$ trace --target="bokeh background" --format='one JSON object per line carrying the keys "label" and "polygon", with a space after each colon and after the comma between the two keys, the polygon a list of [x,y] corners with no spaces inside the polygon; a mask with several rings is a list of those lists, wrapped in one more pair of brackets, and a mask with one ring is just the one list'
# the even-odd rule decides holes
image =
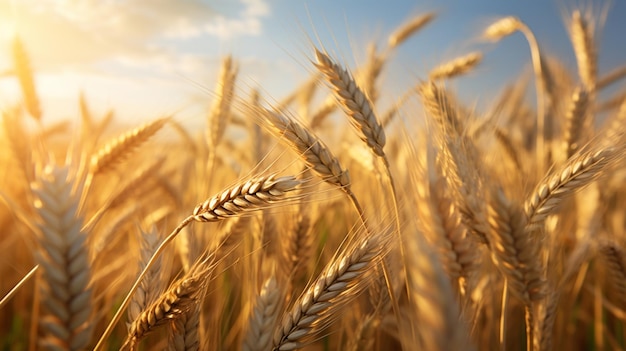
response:
{"label": "bokeh background", "polygon": [[[196,123],[204,123],[204,109],[210,104],[222,56],[232,54],[240,63],[240,90],[258,86],[268,98],[278,100],[306,79],[313,68],[311,45],[323,46],[346,65],[354,68],[365,59],[367,45],[373,43],[383,46],[389,33],[403,22],[420,13],[436,11],[439,17],[398,49],[383,78],[383,99],[393,99],[426,76],[426,72],[438,63],[475,50],[485,53],[484,61],[475,72],[454,82],[462,99],[478,106],[487,105],[504,85],[530,69],[530,54],[524,37],[519,33],[496,44],[486,42],[479,37],[485,26],[501,16],[516,15],[536,33],[544,54],[557,56],[575,72],[575,60],[567,33],[566,19],[575,7],[587,8],[597,15],[600,76],[626,60],[626,1],[553,1],[537,0],[515,1],[483,0],[459,1],[376,1],[212,0],[0,0],[0,109],[13,104],[20,98],[20,87],[12,72],[11,42],[16,35],[20,35],[31,61],[44,120],[71,119],[78,114],[78,95],[83,91],[95,111],[114,109],[118,120],[132,122],[174,113],[180,122],[191,127]],[[620,87],[612,87],[607,94],[614,92]]]}

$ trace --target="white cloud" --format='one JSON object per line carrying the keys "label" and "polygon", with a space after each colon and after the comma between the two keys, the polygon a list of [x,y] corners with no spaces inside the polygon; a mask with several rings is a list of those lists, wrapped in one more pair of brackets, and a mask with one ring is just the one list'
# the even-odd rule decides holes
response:
{"label": "white cloud", "polygon": [[[176,56],[184,54],[183,44],[194,38],[205,43],[212,36],[222,39],[241,36],[260,35],[262,27],[262,17],[269,15],[269,6],[262,0],[219,1],[193,0],[28,0],[19,1],[0,0],[0,47],[7,48],[16,30],[20,34],[30,55],[38,70],[51,71],[62,69],[87,69],[99,62],[110,60],[121,62],[142,61],[146,64],[158,63],[161,68],[168,60],[170,65],[176,65],[179,61]],[[0,58],[0,66],[4,65],[3,61],[10,63],[9,57]],[[8,56],[8,50],[0,50],[0,55]]]}
{"label": "white cloud", "polygon": [[259,35],[261,31],[261,18],[265,16],[269,13],[269,7],[263,0],[241,0],[244,7],[237,15],[221,14],[204,27],[207,32],[221,38],[226,39],[241,35]]}

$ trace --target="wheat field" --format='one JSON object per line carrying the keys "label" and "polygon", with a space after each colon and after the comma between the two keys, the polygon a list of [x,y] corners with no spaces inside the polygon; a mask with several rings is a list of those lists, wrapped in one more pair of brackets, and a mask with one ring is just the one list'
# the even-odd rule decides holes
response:
{"label": "wheat field", "polygon": [[243,92],[237,57],[223,57],[202,132],[185,129],[175,115],[158,117],[129,129],[122,129],[111,114],[94,116],[86,98],[81,95],[78,129],[65,122],[47,123],[36,92],[36,77],[23,44],[17,37],[11,49],[23,99],[2,110],[0,213],[0,345],[3,350],[532,350],[626,350],[626,195],[624,166],[626,103],[623,92],[611,97],[604,92],[624,80],[626,65],[601,75],[598,71],[597,20],[590,11],[573,11],[567,23],[577,68],[571,71],[560,58],[544,53],[530,28],[518,17],[504,17],[483,28],[483,39],[496,43],[519,31],[529,43],[532,70],[502,88],[485,110],[465,105],[450,86],[456,77],[474,73],[486,53],[472,52],[434,67],[390,106],[380,102],[386,90],[380,78],[394,61],[394,51],[439,18],[437,13],[422,13],[388,34],[386,46],[367,52],[367,61],[352,68],[317,44],[309,47],[311,77],[282,99],[263,95],[261,88]]}

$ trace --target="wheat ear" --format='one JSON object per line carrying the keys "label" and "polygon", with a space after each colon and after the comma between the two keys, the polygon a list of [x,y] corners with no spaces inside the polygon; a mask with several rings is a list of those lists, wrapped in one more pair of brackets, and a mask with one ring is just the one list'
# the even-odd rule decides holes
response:
{"label": "wheat ear", "polygon": [[285,274],[288,279],[294,279],[298,277],[306,270],[306,266],[312,253],[313,241],[311,230],[312,230],[311,218],[308,212],[311,210],[302,202],[299,208],[297,217],[293,220],[293,226],[289,230],[288,237],[285,241],[283,252],[283,259],[285,263]]}
{"label": "wheat ear", "polygon": [[251,178],[244,182],[238,184],[208,199],[199,205],[194,209],[192,218],[196,221],[205,222],[212,222],[219,221],[226,218],[238,216],[245,212],[256,210],[260,208],[279,201],[284,200],[286,193],[295,189],[302,182],[291,176],[276,177],[276,173],[271,175]]}
{"label": "wheat ear", "polygon": [[570,158],[578,149],[583,141],[581,139],[586,119],[589,102],[589,96],[586,90],[581,88],[577,88],[572,95],[570,105],[565,116],[566,120],[564,140],[567,158]]}
{"label": "wheat ear", "polygon": [[483,55],[479,52],[474,52],[444,63],[434,68],[429,74],[430,80],[445,79],[452,78],[466,73],[475,68],[482,60]]}
{"label": "wheat ear", "polygon": [[404,42],[410,37],[424,27],[429,23],[435,18],[435,13],[428,13],[426,14],[417,16],[413,18],[409,21],[403,24],[398,28],[389,36],[388,41],[388,47],[392,49],[398,46]]}
{"label": "wheat ear", "polygon": [[594,27],[592,22],[585,16],[583,16],[579,10],[575,10],[572,14],[572,18],[570,30],[571,39],[578,66],[579,74],[581,80],[587,90],[591,92],[595,91],[597,74],[597,52],[594,40]]}
{"label": "wheat ear", "polygon": [[434,82],[430,81],[419,86],[417,90],[421,98],[422,103],[428,114],[436,123],[439,128],[445,133],[451,133],[455,136],[459,136],[465,134],[465,126],[460,116],[453,100],[449,93],[443,88]]}
{"label": "wheat ear", "polygon": [[145,142],[163,127],[163,125],[167,122],[167,118],[161,118],[147,123],[131,130],[106,143],[96,154],[91,157],[90,166],[90,173],[96,175],[112,169],[127,156],[132,150]]}
{"label": "wheat ear", "polygon": [[554,333],[553,331],[556,319],[558,304],[560,296],[560,293],[549,289],[546,298],[539,304],[538,313],[539,318],[537,322],[535,336],[535,350],[542,351],[548,351],[553,350],[553,337]]}
{"label": "wheat ear", "polygon": [[239,183],[210,198],[196,207],[191,215],[184,219],[163,241],[156,250],[138,277],[100,338],[94,349],[98,350],[103,347],[105,341],[112,331],[114,326],[119,320],[121,314],[128,305],[131,298],[149,269],[171,241],[190,223],[194,221],[205,222],[215,222],[226,218],[238,216],[250,211],[262,209],[273,203],[288,200],[286,193],[293,190],[302,183],[293,176],[287,176],[276,178],[274,174],[266,177],[254,177]]}
{"label": "wheat ear", "polygon": [[121,349],[134,349],[140,340],[160,326],[178,318],[187,311],[194,306],[198,299],[200,299],[209,281],[209,278],[215,266],[213,256],[209,255],[196,263],[183,277],[172,284],[168,290],[164,293],[155,301],[140,313],[130,326],[127,339]]}
{"label": "wheat ear", "polygon": [[[159,273],[162,268],[162,258],[158,258],[148,271],[138,288],[129,305],[128,312],[128,328],[130,329],[132,322],[138,318],[142,311],[152,304],[163,291],[164,287]],[[146,264],[158,246],[159,242],[159,236],[157,230],[153,227],[150,231],[140,233],[140,248],[141,246],[139,266],[140,271],[144,269]]]}
{"label": "wheat ear", "polygon": [[447,195],[445,191],[445,181],[432,171],[424,170],[430,173],[418,186],[418,195],[421,203],[417,208],[417,214],[424,228],[424,235],[439,251],[444,268],[452,280],[456,281],[462,277],[467,279],[475,269],[478,256],[475,241],[468,237],[468,232],[462,224],[461,219],[456,210],[452,200]]}
{"label": "wheat ear", "polygon": [[528,306],[544,297],[546,290],[546,282],[543,276],[544,270],[541,265],[540,254],[540,239],[528,233],[527,228],[526,217],[521,207],[517,206],[506,197],[501,189],[493,189],[488,207],[489,213],[489,223],[491,227],[489,239],[493,261],[505,277],[512,292]]}
{"label": "wheat ear", "polygon": [[377,155],[383,157],[384,153],[383,149],[386,142],[384,130],[377,118],[367,97],[357,85],[349,72],[331,60],[327,55],[316,49],[315,48],[316,61],[317,59],[316,67],[322,72],[333,89],[337,100],[347,113],[354,128],[358,131],[361,138],[373,151]]}
{"label": "wheat ear", "polygon": [[200,334],[199,336],[201,304],[197,300],[192,306],[172,322],[169,330],[167,351],[195,351],[200,350]]}
{"label": "wheat ear", "polygon": [[623,309],[626,304],[626,256],[623,249],[615,243],[611,242],[603,242],[601,245],[599,250],[602,258],[607,268],[608,268],[609,280],[615,290],[615,296],[619,296],[619,307]]}
{"label": "wheat ear", "polygon": [[382,259],[387,249],[389,235],[381,234],[368,237],[361,235],[358,240],[352,242],[346,251],[334,257],[326,266],[317,278],[294,303],[291,309],[285,313],[274,334],[273,345],[273,350],[292,350],[302,347],[305,340],[323,330],[338,310],[357,297],[359,293],[365,286],[367,272],[376,265],[378,260]]}
{"label": "wheat ear", "polygon": [[208,120],[210,145],[213,149],[218,145],[223,136],[230,117],[230,107],[234,92],[236,78],[238,70],[237,66],[233,61],[231,56],[228,56],[223,59],[220,74],[220,78],[217,87],[217,97],[210,111]]}
{"label": "wheat ear", "polygon": [[249,318],[247,325],[248,330],[245,335],[242,346],[242,350],[247,351],[263,351],[271,349],[272,337],[272,332],[282,306],[281,299],[281,291],[274,276],[265,281],[259,294],[257,297],[255,306]]}
{"label": "wheat ear", "polygon": [[30,115],[38,121],[41,122],[41,111],[38,97],[36,92],[34,80],[28,57],[20,39],[17,35],[13,41],[12,50],[14,62],[14,72],[18,78],[23,95],[26,108]]}
{"label": "wheat ear", "polygon": [[600,176],[610,164],[611,164],[619,157],[618,152],[614,147],[610,147],[597,150],[589,150],[578,153],[572,157],[560,168],[555,169],[551,172],[537,185],[535,189],[525,202],[525,210],[528,221],[528,225],[534,227],[541,226],[546,217],[553,213],[559,204],[566,198],[587,185]]}
{"label": "wheat ear", "polygon": [[457,209],[466,228],[484,244],[488,244],[488,236],[489,226],[487,222],[487,211],[482,193],[484,178],[478,152],[470,139],[464,136],[458,137],[453,137],[445,135],[439,135],[439,142],[441,150],[437,156],[442,172],[451,191]]}
{"label": "wheat ear", "polygon": [[325,181],[342,189],[347,192],[350,187],[350,177],[348,171],[343,169],[337,157],[333,155],[329,148],[325,145],[321,139],[305,126],[295,120],[277,112],[264,109],[261,112],[269,124],[269,129],[275,136],[280,137],[297,153],[315,174]]}
{"label": "wheat ear", "polygon": [[[413,233],[404,240],[411,255],[407,255],[405,265],[411,311],[411,315],[416,319],[411,323],[411,338],[404,343],[414,343],[418,341],[421,349],[434,350],[470,350],[474,348],[469,341],[467,330],[461,318],[454,294],[449,281],[437,257],[432,251],[427,243],[421,240],[418,233]],[[417,340],[410,340],[415,336],[420,336]]]}
{"label": "wheat ear", "polygon": [[82,232],[83,221],[79,213],[78,201],[79,195],[74,192],[75,185],[67,167],[47,166],[32,187],[35,209],[40,219],[38,223],[39,232],[38,237],[41,249],[36,255],[36,259],[43,272],[43,281],[42,290],[43,302],[49,313],[39,322],[44,335],[40,345],[43,349],[54,350],[60,348],[68,350],[85,350],[91,341],[93,323],[91,319],[92,309],[91,303],[92,295],[89,283],[91,274],[86,243],[86,233]]}

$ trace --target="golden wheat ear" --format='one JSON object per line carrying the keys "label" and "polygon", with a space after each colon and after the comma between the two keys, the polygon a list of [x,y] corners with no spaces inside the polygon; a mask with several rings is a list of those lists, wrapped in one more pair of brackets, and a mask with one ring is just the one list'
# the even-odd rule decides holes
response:
{"label": "golden wheat ear", "polygon": [[[180,233],[186,227],[192,222],[217,222],[227,218],[241,216],[251,211],[264,209],[279,202],[291,200],[286,194],[295,190],[303,182],[292,176],[277,177],[275,175],[252,177],[244,180],[226,189],[195,207],[192,214],[185,218],[158,246],[139,275],[96,345],[95,350],[100,349],[121,317],[121,313],[126,309],[146,274],[165,249]],[[132,335],[127,341],[127,345],[135,345]]]}
{"label": "golden wheat ear", "polygon": [[294,301],[293,305],[283,316],[274,333],[272,350],[293,350],[303,347],[308,340],[325,329],[341,308],[353,301],[366,286],[369,271],[376,266],[388,251],[391,234],[387,233],[360,235],[354,235],[355,240],[347,245],[345,250],[337,254],[325,267],[316,280],[311,283],[300,297]]}
{"label": "golden wheat ear", "polygon": [[134,350],[139,342],[148,334],[152,332],[158,327],[178,319],[193,307],[202,298],[216,264],[212,255],[208,255],[200,260],[181,278],[173,283],[166,292],[161,295],[138,315],[129,327],[129,335],[121,349],[127,349]]}
{"label": "golden wheat ear", "polygon": [[38,121],[41,121],[41,112],[39,100],[35,87],[35,84],[28,56],[20,38],[16,36],[13,41],[12,47],[14,63],[14,72],[18,79],[21,87],[27,111],[34,118]]}

